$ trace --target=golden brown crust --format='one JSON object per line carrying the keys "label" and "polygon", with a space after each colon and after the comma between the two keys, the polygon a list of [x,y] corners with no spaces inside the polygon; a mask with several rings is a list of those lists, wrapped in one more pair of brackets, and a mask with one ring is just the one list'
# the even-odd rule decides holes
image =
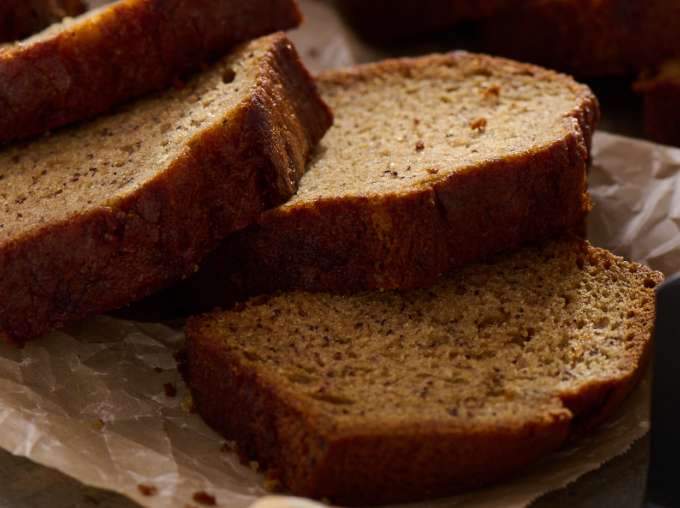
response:
{"label": "golden brown crust", "polygon": [[[192,318],[187,325],[188,346],[184,374],[199,412],[211,426],[239,444],[241,452],[248,458],[255,458],[295,494],[331,500],[342,505],[358,505],[400,502],[444,495],[490,483],[509,476],[593,429],[614,413],[637,384],[648,364],[655,310],[652,297],[630,311],[637,312],[634,343],[639,346],[627,353],[629,369],[623,376],[601,379],[559,396],[563,408],[515,425],[491,425],[474,428],[448,428],[443,425],[419,425],[415,427],[341,428],[293,400],[267,380],[258,378],[253,368],[243,364],[239,356],[212,339],[204,327],[211,317]],[[636,272],[637,283],[650,289],[663,280],[661,275],[642,266],[624,262],[606,251],[575,242],[574,247],[590,258],[593,266],[621,265],[622,269]]]}
{"label": "golden brown crust", "polygon": [[[576,91],[581,100],[580,107],[567,116],[572,128],[567,136],[547,148],[499,160],[492,160],[401,194],[391,193],[383,196],[326,198],[270,211],[264,214],[255,226],[227,238],[179,292],[177,298],[190,301],[194,308],[230,303],[260,293],[296,288],[311,291],[347,292],[368,289],[411,288],[430,284],[441,274],[469,262],[580,227],[590,205],[586,190],[586,168],[591,137],[599,117],[598,102],[588,90],[565,77],[556,76]],[[342,83],[348,86],[368,73],[390,75],[395,69],[417,65],[437,65],[449,55],[409,60],[395,60],[321,75],[319,79]],[[534,67],[502,60],[521,69],[539,71]]]}
{"label": "golden brown crust", "polygon": [[271,46],[259,69],[258,84],[249,101],[240,105],[227,122],[217,124],[194,137],[180,157],[170,162],[168,167],[148,183],[105,208],[88,209],[64,223],[50,224],[23,237],[12,240],[0,248],[0,294],[12,296],[0,302],[0,327],[10,341],[20,342],[90,314],[113,309],[146,295],[191,273],[196,263],[226,235],[251,223],[265,209],[285,201],[295,191],[310,152],[330,125],[331,115],[289,41],[281,34],[271,37]]}
{"label": "golden brown crust", "polygon": [[15,41],[29,36],[58,21],[67,16],[75,16],[85,11],[85,5],[79,0],[4,0],[0,5],[0,42]]}
{"label": "golden brown crust", "polygon": [[0,103],[4,112],[0,117],[0,143],[25,138],[102,113],[127,100],[152,91],[163,89],[180,76],[197,68],[212,57],[221,54],[236,43],[299,24],[301,15],[294,0],[254,0],[246,2],[226,0],[125,0],[107,7],[93,17],[80,20],[71,26],[39,40],[10,47],[0,52]]}
{"label": "golden brown crust", "polygon": [[680,3],[664,0],[534,0],[530,2],[519,2],[517,6],[496,17],[484,21],[481,27],[481,37],[486,50],[582,76],[631,75],[671,57],[680,55]]}

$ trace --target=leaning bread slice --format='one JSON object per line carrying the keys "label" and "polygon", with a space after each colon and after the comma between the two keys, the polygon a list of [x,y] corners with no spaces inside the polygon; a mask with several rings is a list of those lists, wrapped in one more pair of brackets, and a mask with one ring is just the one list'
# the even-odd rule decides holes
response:
{"label": "leaning bread slice", "polygon": [[54,27],[26,41],[0,50],[0,143],[28,137],[105,112],[113,106],[146,93],[163,89],[183,74],[198,68],[206,61],[223,53],[234,44],[299,24],[301,17],[295,0],[119,0],[97,10]]}
{"label": "leaning bread slice", "polygon": [[0,335],[18,342],[88,314],[113,309],[189,274],[198,262],[223,236],[252,222],[264,209],[280,204],[295,191],[311,149],[327,129],[332,118],[291,43],[280,33],[251,42],[182,87],[132,105],[109,117],[27,144],[0,151]]}
{"label": "leaning bread slice", "polygon": [[0,4],[0,42],[18,40],[35,33],[67,16],[75,16],[85,11],[85,6],[81,0],[3,0]]}
{"label": "leaning bread slice", "polygon": [[432,288],[405,292],[380,292],[351,296],[299,293],[256,299],[232,311],[192,318],[187,327],[188,343],[184,372],[198,410],[207,422],[237,444],[242,454],[258,462],[295,494],[328,499],[341,505],[398,502],[442,495],[500,480],[562,446],[572,437],[591,429],[614,411],[638,381],[646,365],[654,317],[654,289],[662,275],[579,241],[568,240],[525,249],[515,254],[468,267],[445,278]]}
{"label": "leaning bread slice", "polygon": [[589,207],[586,186],[588,148],[599,113],[597,102],[589,89],[560,74],[506,60],[462,52],[414,59],[393,60],[325,74],[317,79],[321,93],[334,110],[336,121],[323,141],[295,196],[283,206],[264,214],[253,228],[226,240],[184,292],[184,298],[202,299],[209,305],[229,297],[292,288],[337,292],[422,286],[454,267],[580,226]]}

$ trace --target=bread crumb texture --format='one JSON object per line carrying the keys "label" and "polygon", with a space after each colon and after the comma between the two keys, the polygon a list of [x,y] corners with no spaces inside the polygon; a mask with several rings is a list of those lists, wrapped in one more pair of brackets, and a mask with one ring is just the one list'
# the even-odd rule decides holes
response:
{"label": "bread crumb texture", "polygon": [[[293,493],[328,497],[350,503],[408,500],[442,494],[497,480],[557,449],[571,436],[595,426],[619,404],[635,384],[645,366],[654,318],[654,290],[662,275],[579,241],[568,240],[524,249],[518,253],[467,267],[450,275],[431,288],[405,292],[378,292],[352,296],[294,293],[256,299],[234,310],[191,319],[188,329],[189,349],[188,379],[201,415],[272,470]],[[260,416],[263,407],[276,411],[268,421]]]}
{"label": "bread crumb texture", "polygon": [[462,423],[514,421],[535,413],[560,407],[559,395],[594,381],[624,378],[636,364],[649,339],[655,288],[659,275],[637,265],[623,261],[594,248],[565,250],[557,243],[545,249],[529,249],[510,257],[466,268],[429,289],[406,292],[377,292],[354,297],[295,293],[250,302],[242,310],[200,319],[201,337],[216,338],[242,361],[258,370],[288,394],[343,422],[361,416],[363,423],[422,421],[447,416]]}
{"label": "bread crumb texture", "polygon": [[[217,67],[180,87],[150,100],[139,101],[110,116],[104,117],[90,124],[62,131],[57,135],[45,137],[38,141],[14,146],[0,152],[0,242],[46,224],[64,220],[88,207],[108,207],[124,196],[133,192],[165,169],[185,151],[193,136],[224,119],[224,113],[246,99],[255,84],[259,65],[254,65],[269,48],[265,43],[253,47],[251,55],[239,54],[222,61]],[[235,73],[232,81],[222,82],[224,73]]]}
{"label": "bread crumb texture", "polygon": [[561,75],[514,62],[461,52],[418,59],[395,60],[345,71],[332,71],[318,77],[322,96],[336,112],[336,122],[322,142],[317,156],[302,181],[298,193],[283,209],[323,198],[334,199],[350,196],[370,196],[404,192],[436,180],[443,180],[452,173],[462,171],[488,161],[525,155],[542,150],[572,134],[583,104],[592,101],[590,90]]}

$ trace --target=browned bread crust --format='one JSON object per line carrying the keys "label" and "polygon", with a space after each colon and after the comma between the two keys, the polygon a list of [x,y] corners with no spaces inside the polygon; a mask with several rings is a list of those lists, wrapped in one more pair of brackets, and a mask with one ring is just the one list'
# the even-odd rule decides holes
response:
{"label": "browned bread crust", "polygon": [[[627,315],[609,317],[618,324],[620,347],[612,361],[626,366],[620,374],[611,375],[595,370],[591,379],[580,380],[572,387],[558,371],[548,383],[555,388],[555,403],[550,410],[527,419],[500,414],[497,419],[473,426],[456,416],[449,424],[447,418],[404,425],[393,419],[381,425],[363,425],[358,416],[353,423],[334,417],[315,404],[313,388],[316,377],[331,368],[322,365],[297,387],[284,376],[294,368],[283,358],[279,368],[262,369],[261,361],[271,353],[248,345],[247,339],[228,339],[230,323],[237,328],[238,322],[217,313],[191,319],[187,327],[188,345],[183,370],[199,413],[215,429],[237,443],[239,452],[249,459],[257,461],[296,495],[329,499],[341,505],[393,503],[445,495],[505,478],[594,428],[614,412],[639,381],[647,366],[654,318],[654,286],[662,281],[662,275],[631,263],[627,263],[605,251],[572,241],[564,246],[548,246],[584,270],[609,271],[612,285],[620,284],[619,298],[631,298]],[[333,313],[332,303],[325,317],[300,318],[285,315],[282,319],[294,319],[302,331],[309,324],[329,323],[343,318]],[[261,305],[272,311],[270,320],[263,318],[261,325],[276,337],[278,329],[275,307],[270,309],[267,301],[254,301],[244,307]],[[328,378],[329,393],[342,388],[343,380]],[[567,336],[582,334],[586,338],[587,331],[554,330]],[[300,336],[295,350],[306,351],[306,339]],[[353,323],[347,323],[346,340],[352,341]],[[586,323],[593,318],[592,309],[583,309]],[[405,341],[410,349],[419,339],[410,336]],[[365,321],[380,318],[369,313],[361,315]],[[486,360],[473,357],[470,368]],[[586,343],[582,361],[592,352]],[[436,395],[422,406],[436,405]],[[382,361],[377,354],[375,361],[378,371]],[[508,359],[508,369],[518,368]],[[355,350],[360,358],[371,356]],[[554,313],[568,312],[555,306]],[[336,335],[328,339],[335,345]],[[221,318],[225,324],[214,326]],[[475,273],[476,267],[464,273]],[[566,272],[555,277],[568,277]],[[251,332],[246,327],[243,336]]]}
{"label": "browned bread crust", "polygon": [[449,60],[478,58],[487,65],[508,65],[544,76],[561,80],[566,87],[577,86],[578,107],[566,116],[575,119],[568,135],[547,147],[485,162],[399,193],[386,193],[380,196],[352,196],[326,197],[272,210],[262,215],[256,225],[227,238],[207,259],[197,274],[175,296],[200,308],[229,303],[257,294],[294,288],[312,291],[347,292],[369,289],[409,288],[430,284],[441,274],[464,264],[501,251],[513,249],[527,242],[550,237],[579,227],[590,207],[586,191],[586,168],[591,137],[599,116],[598,102],[587,88],[576,84],[568,78],[535,67],[483,56],[450,54],[411,59],[394,60],[321,75],[318,80],[323,93],[324,83],[338,84],[350,91],[353,83],[366,77],[397,75],[400,69],[433,68]]}
{"label": "browned bread crust", "polygon": [[498,13],[515,4],[516,0],[423,0],[419,1],[409,0],[336,0],[335,3],[351,24],[367,39],[381,42],[449,28],[462,21],[475,20]]}
{"label": "browned bread crust", "polygon": [[[225,112],[222,121],[215,119],[189,139],[178,157],[165,162],[161,170],[129,192],[113,196],[105,206],[90,206],[84,201],[80,211],[63,222],[40,224],[15,237],[5,238],[0,242],[0,306],[0,336],[10,341],[21,342],[89,314],[111,310],[144,296],[191,273],[198,261],[226,235],[251,223],[263,210],[281,203],[295,192],[309,154],[331,123],[331,113],[319,97],[312,79],[300,61],[294,47],[282,33],[252,42],[267,49],[257,62],[256,79],[244,100]],[[83,160],[81,166],[72,168],[87,172],[88,160]],[[253,51],[247,45],[236,54]]]}
{"label": "browned bread crust", "polygon": [[680,55],[680,2],[663,0],[534,0],[526,2],[517,2],[517,6],[498,16],[485,20],[482,24],[482,37],[486,50],[582,76],[633,75],[668,58]]}
{"label": "browned bread crust", "polygon": [[635,90],[644,95],[644,106],[645,128],[646,134],[654,141],[670,145],[680,146],[680,60],[675,60],[666,63],[658,74],[651,76],[645,74],[635,85]]}
{"label": "browned bread crust", "polygon": [[295,0],[121,0],[37,39],[0,50],[0,143],[34,136],[49,130],[105,112],[115,105],[148,92],[163,89],[179,76],[197,68],[207,60],[222,53],[234,44],[276,31],[296,26],[302,19]]}
{"label": "browned bread crust", "polygon": [[0,4],[0,42],[19,40],[35,33],[67,16],[75,16],[85,11],[85,5],[79,0],[3,0]]}

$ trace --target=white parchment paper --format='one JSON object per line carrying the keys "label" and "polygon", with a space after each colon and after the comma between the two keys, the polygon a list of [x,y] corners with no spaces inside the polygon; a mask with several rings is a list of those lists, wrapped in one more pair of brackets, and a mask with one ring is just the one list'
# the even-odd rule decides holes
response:
{"label": "white parchment paper", "polygon": [[[97,316],[61,332],[54,333],[19,350],[0,344],[0,447],[73,476],[88,485],[116,491],[147,507],[200,506],[193,496],[200,492],[214,496],[218,506],[245,508],[258,501],[258,508],[311,508],[319,504],[289,497],[267,497],[263,476],[241,463],[220,438],[191,411],[187,390],[177,372],[174,357],[184,338],[180,331],[157,324],[141,324]],[[595,204],[590,224],[590,238],[595,243],[670,274],[680,271],[680,199],[674,199],[680,187],[680,150],[598,132],[595,138],[591,190]],[[558,489],[624,451],[648,430],[648,383],[641,385],[615,418],[586,440],[555,454],[509,483],[450,499],[414,504],[418,508],[461,506],[479,508],[522,507],[546,492]],[[308,23],[292,35],[303,57],[313,70],[379,59],[382,55],[358,42],[326,3],[316,0],[302,0]]]}

